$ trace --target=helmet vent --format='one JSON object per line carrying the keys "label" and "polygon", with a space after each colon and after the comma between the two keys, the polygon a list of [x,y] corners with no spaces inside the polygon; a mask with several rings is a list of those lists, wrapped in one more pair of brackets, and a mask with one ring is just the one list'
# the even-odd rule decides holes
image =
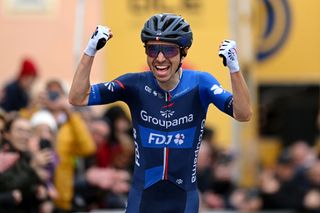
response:
{"label": "helmet vent", "polygon": [[164,19],[168,16],[163,14],[161,17],[160,21],[162,21],[160,22],[164,21]]}
{"label": "helmet vent", "polygon": [[164,24],[162,28],[162,30],[165,30],[173,23],[174,19],[168,19]]}
{"label": "helmet vent", "polygon": [[182,26],[181,23],[177,24],[173,29],[173,31],[176,31],[177,30]]}
{"label": "helmet vent", "polygon": [[153,25],[155,30],[159,29],[158,28],[158,22],[156,18],[157,17],[153,18]]}
{"label": "helmet vent", "polygon": [[181,30],[185,32],[190,32],[191,30],[189,26],[186,26],[181,29]]}

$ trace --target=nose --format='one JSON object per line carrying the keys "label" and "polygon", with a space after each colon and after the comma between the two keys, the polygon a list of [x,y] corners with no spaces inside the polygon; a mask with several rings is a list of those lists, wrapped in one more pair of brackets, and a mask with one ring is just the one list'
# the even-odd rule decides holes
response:
{"label": "nose", "polygon": [[166,60],[166,59],[163,53],[160,51],[156,58],[156,59],[158,62],[162,62]]}

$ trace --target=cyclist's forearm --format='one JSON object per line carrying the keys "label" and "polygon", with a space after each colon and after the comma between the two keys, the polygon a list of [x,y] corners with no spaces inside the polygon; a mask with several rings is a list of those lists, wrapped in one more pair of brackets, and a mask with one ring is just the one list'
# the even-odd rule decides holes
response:
{"label": "cyclist's forearm", "polygon": [[235,73],[231,73],[231,79],[233,95],[233,110],[234,118],[239,121],[248,121],[250,120],[252,116],[252,112],[249,93],[248,88],[244,79],[241,72],[237,72]]}
{"label": "cyclist's forearm", "polygon": [[82,106],[87,105],[90,91],[90,73],[94,58],[85,54],[84,54],[81,59],[73,78],[73,80],[69,94],[69,102],[74,105]]}

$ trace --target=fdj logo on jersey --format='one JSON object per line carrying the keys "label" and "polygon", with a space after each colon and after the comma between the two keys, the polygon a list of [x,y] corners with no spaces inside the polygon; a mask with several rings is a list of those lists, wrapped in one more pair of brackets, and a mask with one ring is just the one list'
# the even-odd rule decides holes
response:
{"label": "fdj logo on jersey", "polygon": [[158,148],[166,147],[173,148],[189,148],[192,146],[192,142],[194,138],[195,128],[193,128],[185,129],[173,132],[164,132],[151,129],[140,126],[139,126],[142,142],[143,147]]}
{"label": "fdj logo on jersey", "polygon": [[184,142],[185,137],[184,134],[176,133],[178,134],[172,135],[163,135],[154,133],[150,133],[148,143],[150,144],[154,143],[155,144],[163,144],[167,145],[171,143],[172,141],[178,146],[182,145]]}
{"label": "fdj logo on jersey", "polygon": [[150,133],[149,136],[148,143],[150,144],[154,144],[158,145],[163,144],[168,145],[172,141],[172,137],[174,136],[170,135],[165,136],[167,135],[165,135],[153,133]]}

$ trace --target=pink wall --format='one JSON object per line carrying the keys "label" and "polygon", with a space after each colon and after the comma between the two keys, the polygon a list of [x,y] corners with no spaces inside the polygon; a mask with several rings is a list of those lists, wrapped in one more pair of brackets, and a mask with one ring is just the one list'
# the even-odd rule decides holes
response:
{"label": "pink wall", "polygon": [[[4,83],[11,79],[19,69],[21,57],[28,56],[34,59],[40,70],[40,77],[36,85],[40,85],[50,78],[58,78],[69,84],[71,83],[73,73],[75,68],[74,43],[74,37],[76,5],[77,0],[47,0],[53,5],[48,12],[34,13],[29,12],[20,14],[15,14],[6,7],[6,0],[0,0],[0,56],[1,60],[0,67],[1,72],[0,85],[2,89]],[[92,1],[85,1],[84,33],[81,51],[85,46],[89,37],[97,24],[101,24],[102,16],[102,0],[96,0]],[[103,75],[102,64],[102,53],[95,59],[93,81],[100,81]]]}

